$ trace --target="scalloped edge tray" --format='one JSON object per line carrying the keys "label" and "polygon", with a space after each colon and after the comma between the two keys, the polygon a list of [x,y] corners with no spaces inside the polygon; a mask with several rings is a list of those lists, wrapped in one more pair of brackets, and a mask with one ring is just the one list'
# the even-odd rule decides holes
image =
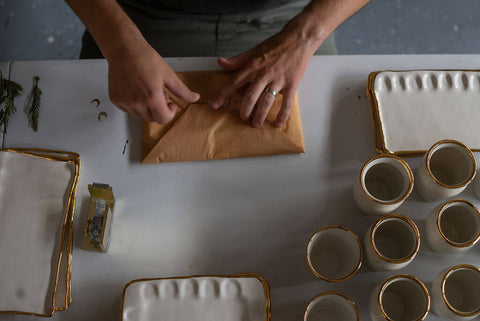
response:
{"label": "scalloped edge tray", "polygon": [[267,282],[257,274],[238,274],[226,276],[195,276],[168,278],[146,279],[139,279],[129,282],[124,288],[122,295],[122,321],[145,321],[162,319],[162,321],[195,320],[208,321],[212,320],[239,321],[270,321],[270,294]]}
{"label": "scalloped edge tray", "polygon": [[435,142],[445,139],[453,139],[464,143],[474,151],[480,151],[480,71],[470,70],[412,70],[408,71],[378,71],[370,73],[367,82],[367,95],[370,101],[374,134],[375,148],[380,153],[389,153],[401,156],[422,156]]}

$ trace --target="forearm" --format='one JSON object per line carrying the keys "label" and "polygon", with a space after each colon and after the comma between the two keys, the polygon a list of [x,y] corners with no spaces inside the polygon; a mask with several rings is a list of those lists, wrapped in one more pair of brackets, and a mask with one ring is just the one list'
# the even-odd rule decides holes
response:
{"label": "forearm", "polygon": [[115,0],[66,0],[66,1],[82,21],[90,32],[107,60],[112,59],[120,53],[127,56],[129,53],[129,48],[133,48],[146,45],[146,41],[139,30]]}
{"label": "forearm", "polygon": [[287,30],[294,30],[299,40],[304,42],[314,51],[318,48],[327,37],[340,25],[351,16],[367,4],[371,0],[312,0],[302,13],[293,18],[285,28]]}

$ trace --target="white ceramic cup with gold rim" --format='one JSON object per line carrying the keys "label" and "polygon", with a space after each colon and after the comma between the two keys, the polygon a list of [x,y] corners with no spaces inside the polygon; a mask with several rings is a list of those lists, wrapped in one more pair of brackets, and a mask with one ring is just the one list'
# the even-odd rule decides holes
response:
{"label": "white ceramic cup with gold rim", "polygon": [[401,274],[390,277],[375,288],[370,297],[369,307],[370,315],[373,321],[419,321],[425,319],[430,309],[430,296],[426,287],[420,280],[413,276],[406,274]]}
{"label": "white ceramic cup with gold rim", "polygon": [[446,268],[437,275],[434,280],[431,293],[432,299],[432,310],[439,316],[451,320],[461,321],[466,320],[470,320],[480,315],[480,269],[472,265],[464,264]]}
{"label": "white ceramic cup with gold rim", "polygon": [[360,319],[358,310],[354,302],[342,293],[330,291],[321,293],[313,298],[309,303],[304,313],[303,321],[330,321],[334,320],[343,321],[359,321]]}
{"label": "white ceramic cup with gold rim", "polygon": [[[476,176],[472,183],[474,188],[474,193],[477,198],[480,199],[480,175],[476,175]],[[477,170],[478,172],[478,169]]]}
{"label": "white ceramic cup with gold rim", "polygon": [[307,245],[306,252],[306,257],[307,263],[313,274],[317,277],[326,281],[333,282],[339,282],[347,280],[355,274],[359,269],[362,263],[363,255],[361,244],[357,236],[352,231],[345,227],[341,226],[326,226],[315,232],[311,237]]}
{"label": "white ceramic cup with gold rim", "polygon": [[472,247],[480,238],[480,213],[476,207],[468,201],[460,199],[454,199],[440,205],[433,209],[427,218],[425,226],[426,232],[425,234],[428,246],[432,251],[440,253],[457,253],[466,251]]}
{"label": "white ceramic cup with gold rim", "polygon": [[416,172],[415,180],[416,182],[416,189],[420,197],[426,201],[436,201],[453,197],[461,193],[474,178],[476,173],[476,161],[472,152],[467,146],[460,142],[453,140],[443,140],[434,144],[427,152],[424,156]]}
{"label": "white ceramic cup with gold rim", "polygon": [[399,207],[410,194],[413,188],[414,181],[413,174],[408,164],[402,158],[389,154],[380,154],[369,159],[363,166],[354,184],[353,191],[354,198],[356,203],[361,210],[367,214],[374,215],[381,215],[392,212]]}
{"label": "white ceramic cup with gold rim", "polygon": [[371,267],[376,270],[394,270],[402,268],[408,265],[414,258],[418,252],[420,245],[420,233],[415,223],[410,219],[402,215],[393,214],[383,216],[371,225],[367,231],[364,242],[365,254],[368,262]]}

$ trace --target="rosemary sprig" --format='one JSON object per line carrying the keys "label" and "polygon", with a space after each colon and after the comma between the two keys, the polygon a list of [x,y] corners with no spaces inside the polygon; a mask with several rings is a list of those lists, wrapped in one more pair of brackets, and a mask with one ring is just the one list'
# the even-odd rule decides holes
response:
{"label": "rosemary sprig", "polygon": [[[3,104],[6,98],[5,91],[3,75],[1,71],[0,72],[0,106]],[[0,127],[3,126],[4,120],[4,113],[3,108],[0,108]]]}
{"label": "rosemary sprig", "polygon": [[3,125],[3,133],[6,134],[9,121],[11,116],[13,116],[17,110],[14,102],[16,98],[20,96],[23,92],[23,87],[19,84],[13,81],[2,78],[0,92],[2,95],[0,98],[0,104],[4,103],[3,107],[0,114],[1,118],[0,119],[0,125]]}
{"label": "rosemary sprig", "polygon": [[38,123],[42,92],[39,88],[38,86],[38,82],[40,79],[36,74],[33,79],[34,83],[34,84],[31,95],[32,95],[32,103],[30,107],[28,112],[31,119],[32,125],[33,130],[36,132],[38,131]]}

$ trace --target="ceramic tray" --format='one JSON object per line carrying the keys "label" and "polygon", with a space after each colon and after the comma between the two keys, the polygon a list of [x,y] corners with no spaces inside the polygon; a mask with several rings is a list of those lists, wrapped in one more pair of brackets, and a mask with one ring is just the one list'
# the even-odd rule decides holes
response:
{"label": "ceramic tray", "polygon": [[229,321],[270,321],[270,297],[268,285],[264,279],[255,274],[240,274],[228,276],[201,276],[155,279],[141,279],[132,281],[125,286],[122,296],[122,321],[148,321],[152,320],[173,321],[185,320],[194,321],[216,321],[220,320]]}
{"label": "ceramic tray", "polygon": [[72,228],[75,200],[75,194],[78,181],[80,164],[78,154],[35,149],[7,149],[0,151],[0,230],[0,313],[24,314],[48,317],[56,311],[66,309],[71,301],[71,264],[73,243]]}
{"label": "ceramic tray", "polygon": [[452,70],[416,70],[414,71],[384,71],[374,72],[369,75],[367,83],[367,92],[371,105],[371,110],[374,132],[375,146],[378,152],[385,152],[405,156],[416,156],[424,154],[435,142],[444,139],[454,139],[462,142],[475,151],[480,151],[480,71]]}

